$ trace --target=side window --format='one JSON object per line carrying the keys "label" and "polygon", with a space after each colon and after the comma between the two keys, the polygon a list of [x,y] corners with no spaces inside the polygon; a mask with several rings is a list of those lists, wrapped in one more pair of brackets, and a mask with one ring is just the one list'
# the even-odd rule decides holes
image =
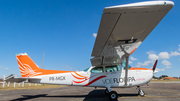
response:
{"label": "side window", "polygon": [[114,66],[106,66],[105,68],[106,72],[113,72],[121,70],[120,69],[120,67],[116,65]]}
{"label": "side window", "polygon": [[[125,70],[126,64],[126,62],[124,62],[121,64],[123,69]],[[130,67],[132,66],[128,65],[128,69],[132,68]]]}
{"label": "side window", "polygon": [[91,69],[91,73],[103,73],[103,67],[96,67]]}

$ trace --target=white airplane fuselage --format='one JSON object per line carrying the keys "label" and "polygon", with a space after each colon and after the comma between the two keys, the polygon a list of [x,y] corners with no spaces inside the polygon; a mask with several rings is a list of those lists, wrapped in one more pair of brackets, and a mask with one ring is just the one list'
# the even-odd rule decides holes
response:
{"label": "white airplane fuselage", "polygon": [[[37,76],[33,77],[36,78],[41,78],[41,80],[35,80],[33,79],[28,81],[34,83],[52,84],[63,85],[80,86],[98,87],[108,87],[106,86],[113,87],[125,87],[136,86],[145,84],[149,82],[153,76],[153,71],[152,69],[140,68],[139,69],[133,68],[134,70],[129,69],[127,82],[127,86],[125,86],[125,70],[122,69],[122,68],[118,71],[110,72],[106,72],[105,70],[105,66],[103,66],[103,71],[105,72],[99,73],[92,73],[90,72],[92,68],[96,68],[95,67],[91,67],[87,72],[83,71],[73,72],[56,74]],[[142,70],[143,69],[145,70]]]}

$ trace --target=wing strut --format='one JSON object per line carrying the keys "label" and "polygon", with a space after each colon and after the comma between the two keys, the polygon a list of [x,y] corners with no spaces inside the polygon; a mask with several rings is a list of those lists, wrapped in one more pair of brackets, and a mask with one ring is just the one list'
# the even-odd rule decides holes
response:
{"label": "wing strut", "polygon": [[128,76],[128,68],[129,58],[130,54],[125,51],[124,49],[120,44],[120,47],[125,54],[124,57],[125,55],[126,60],[125,73],[125,86],[127,86]]}
{"label": "wing strut", "polygon": [[125,74],[125,86],[127,86],[127,84],[128,76],[127,78],[128,72],[128,68],[129,56],[126,57],[126,61]]}

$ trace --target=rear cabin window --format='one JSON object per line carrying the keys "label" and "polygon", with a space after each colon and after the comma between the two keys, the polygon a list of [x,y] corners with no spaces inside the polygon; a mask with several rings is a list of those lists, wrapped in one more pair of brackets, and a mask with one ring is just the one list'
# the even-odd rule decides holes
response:
{"label": "rear cabin window", "polygon": [[90,67],[84,70],[82,71],[87,72],[88,71]]}
{"label": "rear cabin window", "polygon": [[[122,67],[125,71],[126,66],[126,62],[123,62],[122,65]],[[130,67],[132,66],[128,65],[128,69],[132,68]]]}
{"label": "rear cabin window", "polygon": [[120,69],[120,67],[116,65],[114,66],[106,66],[105,69],[106,72],[113,72],[121,70]]}
{"label": "rear cabin window", "polygon": [[103,67],[96,67],[91,69],[91,73],[103,73]]}

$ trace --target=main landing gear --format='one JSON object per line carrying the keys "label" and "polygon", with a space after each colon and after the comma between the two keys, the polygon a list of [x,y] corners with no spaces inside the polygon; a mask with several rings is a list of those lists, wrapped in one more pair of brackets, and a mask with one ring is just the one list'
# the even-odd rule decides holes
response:
{"label": "main landing gear", "polygon": [[113,91],[112,92],[110,88],[106,88],[105,93],[107,96],[108,94],[109,99],[115,101],[117,100],[118,96],[117,92]]}
{"label": "main landing gear", "polygon": [[[113,91],[110,90],[112,89],[108,87],[107,89],[106,87],[105,94],[108,95],[109,99],[115,101],[117,100],[118,96],[117,92]],[[142,97],[146,96],[145,95],[144,91],[140,89],[140,86],[137,86],[138,92],[138,94]]]}
{"label": "main landing gear", "polygon": [[144,91],[140,89],[140,86],[137,86],[137,88],[139,91],[138,90],[138,95],[140,95],[142,97],[146,96],[145,95]]}

